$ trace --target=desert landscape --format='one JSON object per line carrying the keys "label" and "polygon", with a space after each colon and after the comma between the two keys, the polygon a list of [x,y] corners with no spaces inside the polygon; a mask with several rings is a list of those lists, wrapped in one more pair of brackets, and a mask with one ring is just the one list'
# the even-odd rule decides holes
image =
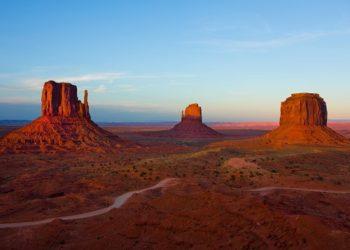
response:
{"label": "desert landscape", "polygon": [[239,124],[239,128],[225,124],[212,124],[220,132],[202,126],[202,113],[198,104],[188,107],[182,117],[183,129],[174,130],[171,126],[146,124],[135,126],[111,126],[100,127],[92,121],[88,112],[87,91],[83,103],[77,99],[76,88],[73,84],[50,82],[44,84],[42,94],[42,116],[23,127],[3,126],[1,144],[0,235],[3,249],[38,249],[57,248],[79,249],[83,248],[98,249],[104,248],[139,249],[229,248],[240,249],[334,249],[347,249],[350,245],[350,214],[348,210],[350,203],[350,142],[346,135],[347,126],[341,126],[342,135],[327,127],[327,109],[325,101],[316,94],[296,94],[282,103],[280,127],[269,132],[264,124],[251,126]]}
{"label": "desert landscape", "polygon": [[188,249],[281,250],[350,250],[350,70],[350,0],[323,1],[195,0],[158,1],[154,0],[126,1],[12,0],[0,2],[0,250],[111,249],[184,250]]}

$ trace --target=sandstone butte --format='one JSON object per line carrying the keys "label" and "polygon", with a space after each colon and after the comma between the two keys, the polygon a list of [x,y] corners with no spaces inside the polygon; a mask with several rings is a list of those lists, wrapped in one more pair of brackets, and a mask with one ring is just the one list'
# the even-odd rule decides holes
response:
{"label": "sandstone butte", "polygon": [[122,145],[122,140],[118,137],[107,131],[101,128],[91,120],[89,111],[88,96],[87,90],[84,91],[84,99],[82,103],[77,96],[77,87],[69,83],[59,83],[52,81],[47,81],[43,87],[41,101],[41,116],[29,124],[4,136],[0,141],[0,152],[11,153],[42,152],[73,151],[94,151],[98,152],[111,151],[118,148]]}
{"label": "sandstone butte", "polygon": [[272,144],[281,145],[288,144],[298,144],[321,145],[337,145],[348,144],[349,142],[346,138],[327,127],[327,106],[325,101],[318,94],[310,93],[296,93],[298,94],[293,94],[283,102],[281,104],[281,114],[279,127],[262,137],[266,144]]}
{"label": "sandstone butte", "polygon": [[171,137],[186,138],[210,138],[221,137],[222,135],[216,131],[206,125],[202,121],[202,110],[200,106],[196,103],[188,105],[184,111],[182,111],[181,122],[177,124],[171,129],[165,132],[163,135]]}

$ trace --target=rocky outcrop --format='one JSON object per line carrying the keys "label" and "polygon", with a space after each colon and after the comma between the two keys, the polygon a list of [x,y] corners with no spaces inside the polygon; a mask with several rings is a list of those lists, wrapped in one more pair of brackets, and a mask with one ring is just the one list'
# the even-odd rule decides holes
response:
{"label": "rocky outcrop", "polygon": [[161,137],[178,138],[214,138],[224,136],[219,133],[206,125],[202,121],[202,110],[200,106],[196,103],[189,105],[182,113],[181,118],[181,122],[175,125],[172,129],[164,131],[145,133],[142,134],[149,136]]}
{"label": "rocky outcrop", "polygon": [[305,126],[327,126],[327,107],[325,102],[318,94],[306,93],[301,93],[297,94],[293,94],[283,102],[282,101],[281,107],[280,126],[292,126],[296,125]]}
{"label": "rocky outcrop", "polygon": [[91,119],[89,111],[88,96],[88,91],[86,90],[84,90],[84,102],[80,104],[80,112],[81,116],[87,118],[87,119]]}
{"label": "rocky outcrop", "polygon": [[87,90],[84,91],[84,99],[82,103],[77,96],[77,87],[69,83],[57,83],[53,81],[49,81],[44,84],[42,92],[42,107],[41,105],[42,116],[22,128],[11,132],[0,140],[0,152],[17,153],[46,152],[69,151],[95,151],[100,152],[113,151],[119,148],[122,144],[122,140],[117,136],[101,128],[91,120],[89,111],[88,96]]}
{"label": "rocky outcrop", "polygon": [[84,101],[83,103],[78,99],[77,94],[77,87],[69,83],[57,83],[53,81],[49,81],[44,84],[42,95],[42,116],[47,116],[54,117],[52,116],[71,117],[80,117],[90,119],[89,109],[88,104],[88,94],[86,89],[84,95]]}
{"label": "rocky outcrop", "polygon": [[346,138],[327,127],[327,107],[326,103],[318,94],[308,93],[296,93],[298,94],[293,94],[283,102],[281,104],[280,126],[271,132],[262,137],[266,144],[275,144],[279,145],[292,144],[305,144],[328,145],[337,145],[348,144],[349,142]]}
{"label": "rocky outcrop", "polygon": [[188,106],[186,108],[182,113],[181,121],[189,121],[187,120],[193,121],[197,121],[202,122],[202,110],[200,106],[196,103],[192,104],[191,104]]}

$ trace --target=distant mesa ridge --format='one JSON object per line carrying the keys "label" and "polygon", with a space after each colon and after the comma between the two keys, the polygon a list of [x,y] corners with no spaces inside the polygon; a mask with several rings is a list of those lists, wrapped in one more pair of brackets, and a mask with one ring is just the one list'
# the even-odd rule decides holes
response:
{"label": "distant mesa ridge", "polygon": [[41,101],[42,101],[41,110],[42,115],[38,118],[29,124],[4,136],[0,141],[0,152],[11,153],[42,152],[73,151],[94,151],[99,152],[112,151],[120,147],[124,142],[117,136],[101,128],[91,120],[88,101],[88,93],[86,89],[84,92],[84,99],[82,103],[77,96],[77,87],[69,83],[58,83],[54,81],[47,81],[43,87]]}
{"label": "distant mesa ridge", "polygon": [[287,98],[284,102],[281,103],[281,107],[280,126],[263,137],[264,140],[269,144],[276,144],[280,145],[287,144],[309,144],[332,145],[348,144],[349,142],[346,138],[327,127],[327,117],[328,115],[326,102],[318,94],[312,93],[296,93]]}

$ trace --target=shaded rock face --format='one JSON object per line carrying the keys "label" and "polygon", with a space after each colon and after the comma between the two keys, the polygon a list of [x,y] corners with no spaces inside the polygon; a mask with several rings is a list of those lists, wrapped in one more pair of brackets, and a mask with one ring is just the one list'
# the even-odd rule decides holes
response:
{"label": "shaded rock face", "polygon": [[84,103],[78,100],[77,93],[77,87],[69,83],[57,83],[53,81],[49,81],[44,84],[42,95],[42,116],[51,116],[74,117],[80,117],[90,119],[89,109],[88,104],[88,94],[86,89],[84,95]]}
{"label": "shaded rock face", "polygon": [[0,139],[0,153],[22,153],[45,152],[54,153],[60,151],[80,151],[109,152],[113,151],[120,147],[124,142],[117,136],[101,128],[91,120],[89,112],[88,96],[88,92],[84,90],[84,99],[82,103],[77,97],[77,87],[69,83],[57,83],[53,81],[49,81],[44,84],[42,92],[42,116],[38,118],[29,124],[17,130],[11,132]]}
{"label": "shaded rock face", "polygon": [[349,144],[349,142],[346,138],[327,127],[327,108],[326,103],[318,94],[308,93],[296,93],[298,94],[293,94],[281,104],[281,109],[280,126],[274,130],[262,137],[264,143],[269,144],[283,145],[288,144],[304,144],[327,145],[338,145]]}
{"label": "shaded rock face", "polygon": [[191,121],[197,121],[202,122],[202,110],[200,106],[196,103],[188,105],[184,111],[182,111],[182,115],[181,120],[184,121],[190,120]]}
{"label": "shaded rock face", "polygon": [[306,126],[327,126],[327,107],[325,101],[317,94],[303,93],[298,94],[293,94],[288,98],[281,104],[281,109],[280,126],[291,126],[295,125]]}

